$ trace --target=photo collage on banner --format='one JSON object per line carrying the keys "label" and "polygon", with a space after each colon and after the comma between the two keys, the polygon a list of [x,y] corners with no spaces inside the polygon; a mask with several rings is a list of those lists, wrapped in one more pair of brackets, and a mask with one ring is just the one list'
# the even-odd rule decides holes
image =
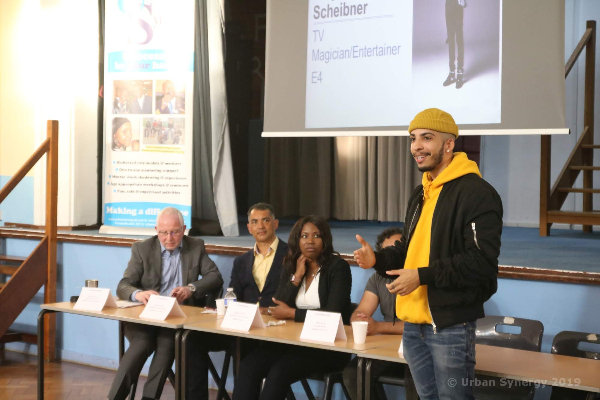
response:
{"label": "photo collage on banner", "polygon": [[145,234],[153,232],[158,211],[167,206],[177,207],[183,214],[186,226],[191,227],[192,175],[192,140],[193,116],[192,109],[194,46],[194,0],[154,0],[150,2],[142,0],[106,0],[106,20],[104,104],[104,196],[102,233],[122,233]]}

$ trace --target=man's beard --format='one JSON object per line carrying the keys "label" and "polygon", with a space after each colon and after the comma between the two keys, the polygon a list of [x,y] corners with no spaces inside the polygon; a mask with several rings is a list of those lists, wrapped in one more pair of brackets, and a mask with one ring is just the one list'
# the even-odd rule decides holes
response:
{"label": "man's beard", "polygon": [[443,146],[441,146],[440,151],[436,154],[431,153],[432,157],[432,164],[428,166],[419,166],[417,163],[417,168],[418,168],[420,172],[427,172],[431,171],[437,167],[438,165],[442,163],[443,159],[444,150]]}

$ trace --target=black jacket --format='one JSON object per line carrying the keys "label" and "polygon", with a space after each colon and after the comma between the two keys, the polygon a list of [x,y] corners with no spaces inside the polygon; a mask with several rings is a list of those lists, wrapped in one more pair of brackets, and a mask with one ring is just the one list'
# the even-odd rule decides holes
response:
{"label": "black jacket", "polygon": [[[489,299],[497,290],[498,257],[500,252],[503,212],[501,199],[493,187],[475,174],[468,174],[444,184],[436,205],[432,221],[429,266],[418,270],[421,285],[428,285],[428,300],[433,320],[434,328],[442,328],[465,322],[469,322],[484,317],[483,303]],[[404,234],[401,240],[377,253],[375,269],[383,276],[387,270],[403,268],[407,249],[422,209],[423,188],[420,184],[410,197],[404,228]]]}
{"label": "black jacket", "polygon": [[283,258],[287,252],[288,248],[286,243],[280,240],[276,250],[271,268],[267,276],[262,292],[260,292],[253,276],[253,267],[255,255],[253,249],[235,259],[233,265],[229,287],[233,288],[238,301],[253,303],[259,302],[260,307],[265,307],[274,306],[272,299],[277,289],[279,282],[279,278],[281,274]]}
{"label": "black jacket", "polygon": [[[318,291],[320,304],[320,310],[341,313],[345,323],[349,321],[350,299],[352,280],[351,271],[348,262],[334,255],[329,264],[323,265],[320,274]],[[291,275],[290,271],[283,267],[277,291],[275,298],[286,303],[289,307],[296,308],[295,303],[299,288],[290,281]],[[295,322],[304,322],[307,310],[303,309],[297,309],[295,315]]]}

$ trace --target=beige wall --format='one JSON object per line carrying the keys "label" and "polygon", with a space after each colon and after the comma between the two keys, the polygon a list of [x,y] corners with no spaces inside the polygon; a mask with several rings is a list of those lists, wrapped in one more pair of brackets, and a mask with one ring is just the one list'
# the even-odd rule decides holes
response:
{"label": "beige wall", "polygon": [[[98,0],[0,0],[0,175],[12,176],[46,138],[47,120],[57,120],[59,124],[59,169],[58,224],[62,226],[91,225],[97,223],[97,141],[98,67]],[[40,225],[44,224],[45,210],[45,163],[43,158],[34,168],[30,174],[33,178],[33,224]],[[5,222],[12,222],[7,210]]]}
{"label": "beige wall", "polygon": [[27,83],[30,79],[29,74],[33,71],[33,67],[26,67],[33,60],[28,58],[27,51],[23,51],[27,41],[27,29],[31,29],[31,25],[27,26],[27,18],[24,14],[25,8],[24,1],[0,1],[0,175],[12,176],[34,151],[34,107],[31,101],[33,87]]}

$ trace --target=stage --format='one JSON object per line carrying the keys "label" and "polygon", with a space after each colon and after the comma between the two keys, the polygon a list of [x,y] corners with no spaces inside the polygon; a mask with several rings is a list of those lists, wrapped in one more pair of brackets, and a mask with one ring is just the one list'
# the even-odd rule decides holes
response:
{"label": "stage", "polygon": [[[499,260],[500,268],[500,277],[591,284],[600,284],[600,232],[585,234],[578,230],[553,229],[550,237],[539,237],[539,230],[534,228],[503,227],[502,244]],[[366,221],[330,221],[335,249],[352,263],[352,252],[359,246],[354,236],[358,233],[374,246],[377,235],[385,228],[403,224]],[[66,242],[128,246],[136,240],[143,239],[147,236],[115,235],[99,234],[97,230],[59,231],[58,240]],[[216,254],[239,255],[250,249],[254,242],[245,225],[240,223],[240,237],[201,236],[206,242],[209,253]],[[0,237],[30,239],[41,238],[42,231],[34,229],[14,228],[2,227],[0,231]],[[286,242],[295,220],[281,219],[277,235]]]}

